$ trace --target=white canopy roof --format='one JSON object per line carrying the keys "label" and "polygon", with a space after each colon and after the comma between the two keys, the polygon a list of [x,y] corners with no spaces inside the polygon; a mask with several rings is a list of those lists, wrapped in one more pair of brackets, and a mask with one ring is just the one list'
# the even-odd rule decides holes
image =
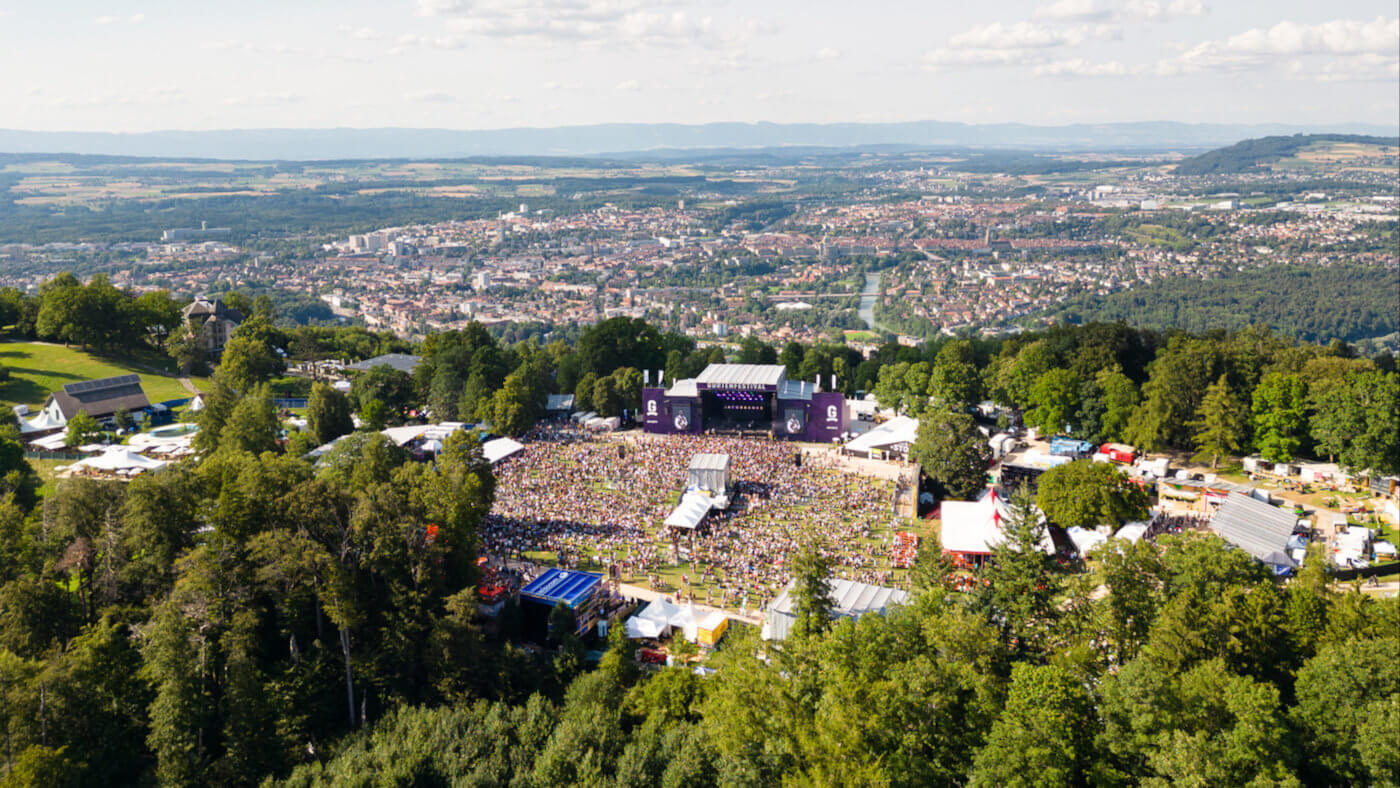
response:
{"label": "white canopy roof", "polygon": [[[992,549],[1005,541],[1004,523],[1010,518],[1010,510],[993,489],[974,502],[960,501],[944,501],[941,506],[942,522],[941,541],[946,552],[980,554],[990,554]],[[1054,554],[1054,545],[1047,528],[1043,533],[1041,549],[1048,554]]]}
{"label": "white canopy roof", "polygon": [[680,500],[677,506],[664,522],[665,526],[693,529],[700,523],[712,508],[713,500],[710,496],[702,493],[686,493]]}
{"label": "white canopy roof", "polygon": [[667,633],[673,628],[681,628],[687,639],[696,639],[697,614],[692,605],[679,606],[662,599],[656,599],[627,621],[628,636],[632,638],[649,637],[658,637]]}
{"label": "white canopy roof", "polygon": [[18,418],[21,434],[57,429],[63,427],[66,422],[50,413],[49,409],[43,409],[32,419],[26,420],[22,418]]}
{"label": "white canopy roof", "polygon": [[[853,618],[872,612],[883,614],[889,607],[907,603],[909,599],[908,591],[877,586],[839,578],[827,580],[835,616]],[[765,618],[760,631],[761,638],[765,640],[784,640],[796,619],[793,591],[796,581],[790,581],[765,611]]]}
{"label": "white canopy roof", "polygon": [[443,422],[438,424],[420,425],[409,425],[387,428],[380,432],[400,447],[418,439],[442,441],[455,432],[464,428],[466,423],[460,422]]}
{"label": "white canopy roof", "polygon": [[913,443],[917,438],[919,423],[917,419],[905,416],[898,416],[866,432],[845,444],[848,450],[866,452],[902,443]]}
{"label": "white canopy roof", "polygon": [[1107,542],[1109,538],[1096,530],[1077,527],[1067,529],[1068,536],[1081,556],[1086,555],[1094,548]]}
{"label": "white canopy roof", "polygon": [[74,464],[73,468],[88,468],[113,471],[133,469],[153,470],[165,467],[168,463],[166,461],[149,458],[133,452],[127,446],[116,446],[101,454],[81,460]]}
{"label": "white canopy roof", "polygon": [[62,449],[66,444],[66,435],[60,432],[30,441],[30,445],[43,449],[54,451]]}
{"label": "white canopy roof", "polygon": [[525,445],[508,437],[502,437],[485,442],[482,446],[482,452],[489,463],[494,464],[523,450]]}
{"label": "white canopy roof", "polygon": [[1149,526],[1148,522],[1133,522],[1125,525],[1118,530],[1115,534],[1115,539],[1125,539],[1131,542],[1135,543],[1144,537]]}

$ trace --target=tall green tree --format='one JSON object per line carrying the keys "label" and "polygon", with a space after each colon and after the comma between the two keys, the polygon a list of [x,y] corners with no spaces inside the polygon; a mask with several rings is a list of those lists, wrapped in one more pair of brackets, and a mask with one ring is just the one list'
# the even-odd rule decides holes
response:
{"label": "tall green tree", "polygon": [[990,446],[977,429],[974,421],[970,415],[943,411],[930,411],[921,418],[916,440],[910,450],[911,456],[925,474],[938,485],[943,496],[963,500],[972,500],[986,485],[988,468],[991,461]]}
{"label": "tall green tree", "polygon": [[1054,602],[1062,583],[1043,547],[1049,540],[1046,523],[1030,495],[1023,490],[1012,498],[1008,516],[1001,519],[999,525],[1004,535],[1003,541],[993,547],[990,563],[981,572],[987,583],[981,592],[979,601],[1001,624],[1005,641],[1016,641],[1019,653],[1035,653],[1042,649],[1058,615]]}
{"label": "tall green tree", "polygon": [[1047,470],[1039,479],[1036,497],[1037,505],[1053,523],[1062,527],[1091,527],[1104,524],[1115,525],[1131,520],[1140,520],[1146,517],[1150,500],[1143,488],[1129,479],[1112,464],[1079,460]]}
{"label": "tall green tree", "polygon": [[1063,667],[1016,664],[1013,669],[1006,707],[993,726],[986,744],[977,755],[970,784],[976,786],[1061,786],[1086,784],[1094,759],[1092,731],[1094,724],[1093,704],[1088,692],[1079,679]]}
{"label": "tall green tree", "polygon": [[1300,377],[1294,374],[1272,373],[1263,378],[1254,390],[1252,409],[1255,447],[1265,459],[1274,462],[1286,462],[1297,456],[1303,447],[1307,431],[1306,386]]}
{"label": "tall green tree", "polygon": [[1056,434],[1062,432],[1075,433],[1075,421],[1081,409],[1081,381],[1074,372],[1064,369],[1052,369],[1040,376],[1031,387],[1029,398],[1032,409],[1026,416],[1026,422],[1029,426],[1038,427],[1043,434]]}
{"label": "tall green tree", "polygon": [[819,544],[809,540],[801,546],[793,560],[792,572],[794,585],[792,592],[794,620],[793,631],[795,635],[817,635],[830,629],[835,610],[830,583],[833,564],[830,558],[824,555]]}
{"label": "tall green tree", "polygon": [[1209,460],[1212,469],[1217,467],[1221,459],[1236,455],[1246,444],[1249,426],[1249,414],[1245,403],[1235,396],[1226,377],[1222,376],[1208,388],[1202,404],[1190,426],[1196,430],[1192,440],[1197,451],[1192,460],[1199,461]]}
{"label": "tall green tree", "polygon": [[323,382],[318,382],[313,385],[307,408],[308,428],[316,445],[323,445],[343,435],[350,433],[354,428],[349,400],[345,395]]}
{"label": "tall green tree", "polygon": [[281,425],[267,385],[262,385],[253,389],[240,399],[231,411],[219,437],[219,448],[228,450],[248,452],[255,454],[276,450],[281,431]]}
{"label": "tall green tree", "polygon": [[219,360],[219,373],[228,385],[240,392],[246,392],[258,384],[268,382],[285,371],[286,365],[282,356],[278,354],[274,345],[275,334],[271,328],[254,319],[247,321],[238,327],[225,346]]}

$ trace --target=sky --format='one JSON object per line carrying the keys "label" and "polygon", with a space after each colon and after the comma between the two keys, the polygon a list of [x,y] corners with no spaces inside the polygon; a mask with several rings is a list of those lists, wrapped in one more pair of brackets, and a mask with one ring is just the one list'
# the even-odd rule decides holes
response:
{"label": "sky", "polygon": [[1400,25],[1395,0],[1031,0],[1027,2],[916,0],[247,0],[235,4],[198,0],[0,0],[0,129],[134,131],[181,129],[385,127],[476,129],[624,122],[877,122],[919,120],[1037,124],[1171,120],[1191,122],[1400,123]]}

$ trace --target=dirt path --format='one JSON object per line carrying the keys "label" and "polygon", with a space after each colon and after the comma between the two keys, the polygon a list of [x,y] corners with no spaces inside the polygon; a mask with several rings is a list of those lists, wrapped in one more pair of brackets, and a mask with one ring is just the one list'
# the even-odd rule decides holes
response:
{"label": "dirt path", "polygon": [[190,394],[197,396],[203,393],[201,391],[197,386],[195,386],[190,378],[186,377],[179,377],[178,381]]}

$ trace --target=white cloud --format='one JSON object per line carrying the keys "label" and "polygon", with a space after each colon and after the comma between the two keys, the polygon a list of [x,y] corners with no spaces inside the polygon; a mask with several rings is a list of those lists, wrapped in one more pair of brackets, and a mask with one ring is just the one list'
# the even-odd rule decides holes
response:
{"label": "white cloud", "polygon": [[465,35],[543,42],[562,41],[598,47],[695,45],[713,48],[740,44],[755,36],[773,31],[774,25],[752,18],[725,19],[722,23],[709,16],[699,16],[674,7],[674,0],[418,0],[418,14],[426,16],[446,17],[448,30]]}
{"label": "white cloud", "polygon": [[225,98],[222,103],[227,106],[260,107],[283,106],[301,103],[305,97],[289,92],[260,91],[248,95]]}
{"label": "white cloud", "polygon": [[975,27],[951,37],[948,41],[949,47],[959,49],[1021,49],[1075,46],[1092,39],[1116,39],[1121,37],[1121,28],[1114,25],[1083,25],[1065,28],[1027,22],[1021,22],[1008,25],[999,22]]}
{"label": "white cloud", "polygon": [[1171,75],[1218,71],[1234,71],[1266,67],[1294,57],[1324,55],[1340,57],[1329,65],[1334,73],[1350,73],[1373,70],[1377,67],[1374,59],[1380,57],[1382,66],[1393,62],[1400,36],[1400,18],[1387,20],[1380,16],[1372,21],[1340,20],[1308,25],[1284,21],[1268,28],[1255,28],[1222,40],[1201,42],[1175,57],[1159,62],[1156,68],[1158,74]]}
{"label": "white cloud", "polygon": [[1388,20],[1381,16],[1371,21],[1349,20],[1338,20],[1312,25],[1283,21],[1268,29],[1258,28],[1233,36],[1224,42],[1223,48],[1229,51],[1248,53],[1275,54],[1330,53],[1336,54],[1395,53],[1400,46],[1400,17]]}
{"label": "white cloud", "polygon": [[361,27],[350,32],[351,37],[357,40],[372,41],[382,40],[385,36],[382,32],[368,27]]}
{"label": "white cloud", "polygon": [[424,90],[412,91],[404,94],[404,100],[412,102],[439,103],[452,103],[456,101],[456,97],[443,91],[437,90],[426,89]]}
{"label": "white cloud", "polygon": [[1324,82],[1369,81],[1393,82],[1400,79],[1400,58],[1386,56],[1373,53],[1367,53],[1354,56],[1339,58],[1322,64],[1319,68],[1300,59],[1290,64],[1290,72],[1299,77],[1311,77]]}
{"label": "white cloud", "polygon": [[638,80],[632,79],[627,80],[623,80],[616,85],[616,89],[620,91],[635,91],[640,90],[641,84]]}
{"label": "white cloud", "polygon": [[1046,59],[1042,52],[1022,49],[939,49],[927,52],[922,59],[925,64],[934,67],[967,66],[1003,66],[1028,64],[1042,62]]}
{"label": "white cloud", "polygon": [[371,63],[372,59],[365,56],[333,52],[321,49],[313,50],[278,42],[267,43],[240,41],[216,41],[205,44],[206,48],[216,50],[245,52],[310,58],[333,61],[353,63]]}
{"label": "white cloud", "polygon": [[1208,9],[1202,0],[1127,0],[1123,9],[1123,16],[1151,21],[1167,21],[1171,19],[1183,17],[1198,17],[1206,14]]}
{"label": "white cloud", "polygon": [[825,47],[818,50],[815,54],[818,60],[831,60],[840,58],[844,54],[841,50],[829,47]]}
{"label": "white cloud", "polygon": [[1122,63],[1114,61],[1095,63],[1079,58],[1040,64],[1033,69],[1033,73],[1038,76],[1075,77],[1107,77],[1127,75],[1131,70]]}
{"label": "white cloud", "polygon": [[934,67],[971,66],[999,66],[1043,63],[1049,60],[1046,51],[1061,47],[1077,46],[1091,40],[1121,39],[1121,27],[1109,24],[1085,25],[1065,27],[1027,22],[1008,24],[998,22],[971,28],[949,38],[947,47],[928,51],[924,57],[924,64]]}
{"label": "white cloud", "polygon": [[1032,16],[1037,19],[1043,19],[1073,21],[1092,21],[1105,20],[1114,16],[1114,10],[1097,0],[1056,0],[1048,4],[1037,7]]}
{"label": "white cloud", "polygon": [[[111,15],[105,15],[94,18],[94,24],[103,25],[112,25],[119,24],[124,22],[130,24],[141,24],[145,19],[145,15],[141,13],[136,13],[124,18],[119,16]],[[0,12],[0,16],[5,15]]]}

